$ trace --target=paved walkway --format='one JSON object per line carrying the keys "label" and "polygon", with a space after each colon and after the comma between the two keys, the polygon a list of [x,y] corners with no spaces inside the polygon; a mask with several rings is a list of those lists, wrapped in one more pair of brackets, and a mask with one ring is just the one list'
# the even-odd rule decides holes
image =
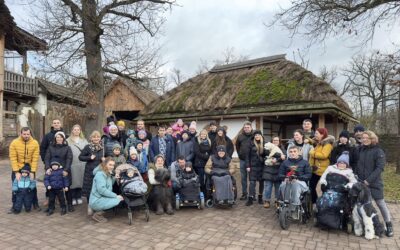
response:
{"label": "paved walkway", "polygon": [[[159,216],[152,213],[149,222],[145,222],[143,213],[134,215],[134,222],[132,226],[127,225],[127,213],[121,210],[116,216],[108,214],[109,222],[104,224],[95,223],[86,216],[86,204],[78,206],[75,212],[62,216],[57,212],[48,218],[43,212],[34,211],[29,214],[23,212],[19,215],[10,215],[6,213],[10,206],[10,169],[7,161],[3,159],[0,163],[0,185],[4,187],[0,197],[0,249],[400,249],[400,228],[398,224],[400,213],[400,205],[389,205],[394,218],[395,237],[391,238],[384,237],[380,239],[370,241],[341,232],[336,231],[326,232],[313,227],[311,222],[307,225],[292,224],[289,230],[285,231],[281,230],[277,219],[272,209],[265,209],[259,205],[245,207],[243,202],[232,209],[206,209],[202,211],[190,208],[179,210],[172,216],[165,215]],[[38,183],[40,200],[44,201],[44,192],[43,183]]]}

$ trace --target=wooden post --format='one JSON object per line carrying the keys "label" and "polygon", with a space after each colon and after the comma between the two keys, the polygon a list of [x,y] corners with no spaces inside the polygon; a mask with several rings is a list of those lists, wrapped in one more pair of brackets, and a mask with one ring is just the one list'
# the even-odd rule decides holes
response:
{"label": "wooden post", "polygon": [[28,68],[27,55],[27,51],[24,51],[23,54],[22,72],[24,77],[27,77]]}
{"label": "wooden post", "polygon": [[3,140],[3,104],[4,86],[4,79],[5,75],[4,68],[4,57],[5,39],[5,35],[3,34],[1,35],[0,36],[0,142],[4,141]]}
{"label": "wooden post", "polygon": [[259,117],[260,121],[260,126],[259,130],[263,133],[264,133],[263,128],[263,116],[261,116]]}
{"label": "wooden post", "polygon": [[318,124],[318,128],[325,128],[325,114],[319,114]]}
{"label": "wooden post", "polygon": [[338,138],[339,134],[338,133],[338,120],[337,116],[334,116],[333,119],[333,134],[335,138]]}

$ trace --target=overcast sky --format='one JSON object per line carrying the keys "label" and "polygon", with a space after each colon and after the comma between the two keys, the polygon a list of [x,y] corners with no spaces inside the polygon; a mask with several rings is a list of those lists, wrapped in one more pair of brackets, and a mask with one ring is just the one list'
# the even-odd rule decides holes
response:
{"label": "overcast sky", "polygon": [[[234,48],[236,54],[248,56],[250,59],[272,55],[286,53],[288,59],[293,60],[293,52],[305,49],[306,41],[301,37],[296,37],[295,40],[291,40],[287,31],[280,27],[269,28],[264,25],[271,20],[274,13],[279,9],[278,1],[281,5],[288,1],[274,0],[203,0],[199,1],[191,0],[178,0],[179,6],[174,6],[171,11],[166,14],[167,18],[164,28],[164,35],[160,42],[164,45],[161,52],[163,60],[167,63],[163,70],[167,71],[173,68],[180,69],[186,77],[194,75],[201,60],[209,62],[209,66],[213,66],[213,61],[220,59],[225,48]],[[372,44],[362,49],[354,48],[355,42],[338,37],[327,40],[325,46],[317,44],[311,47],[307,55],[309,59],[309,69],[317,74],[323,65],[342,67],[348,63],[352,56],[358,53],[364,53],[373,49],[377,49],[392,52],[393,43],[400,44],[400,27],[395,30],[382,29],[378,31]],[[28,8],[20,4],[21,0],[5,0],[9,7],[18,25],[27,28]]]}

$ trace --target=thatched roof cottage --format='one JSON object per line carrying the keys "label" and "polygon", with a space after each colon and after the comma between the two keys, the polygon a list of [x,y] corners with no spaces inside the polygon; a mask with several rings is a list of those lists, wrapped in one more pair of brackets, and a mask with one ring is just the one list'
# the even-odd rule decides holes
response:
{"label": "thatched roof cottage", "polygon": [[216,66],[206,73],[191,78],[178,87],[161,96],[158,101],[153,102],[140,112],[140,117],[146,120],[146,124],[170,123],[179,118],[183,118],[186,123],[195,119],[202,128],[211,120],[216,120],[222,125],[228,125],[228,134],[232,139],[236,136],[245,120],[251,120],[256,127],[262,130],[268,139],[273,135],[279,135],[283,138],[291,138],[294,129],[301,128],[302,119],[309,118],[313,121],[314,127],[326,127],[333,134],[337,136],[344,127],[345,129],[350,121],[356,121],[348,105],[336,92],[330,85],[299,65],[286,59],[284,54],[221,66]]}

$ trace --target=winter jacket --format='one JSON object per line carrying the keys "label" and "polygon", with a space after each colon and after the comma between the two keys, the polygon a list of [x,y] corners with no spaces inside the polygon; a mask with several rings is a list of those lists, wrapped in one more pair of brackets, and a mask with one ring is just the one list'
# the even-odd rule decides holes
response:
{"label": "winter jacket", "polygon": [[[344,187],[344,186],[348,184],[349,189],[352,185],[357,182],[357,179],[356,179],[352,169],[351,168],[347,168],[342,170],[339,169],[336,164],[328,166],[328,167],[321,177],[320,180],[321,185],[325,185],[328,189],[333,189],[337,191],[343,191]],[[336,176],[346,177],[344,178],[337,178]],[[336,187],[339,186],[341,187]]]}
{"label": "winter jacket", "polygon": [[31,180],[29,176],[23,177],[22,175],[19,181],[15,178],[12,185],[12,191],[15,192],[16,192],[21,189],[25,189],[28,188],[32,190],[32,189],[36,188],[36,182],[35,180]]}
{"label": "winter jacket", "polygon": [[71,176],[72,180],[70,188],[73,189],[78,188],[82,188],[83,183],[83,179],[85,166],[85,162],[83,162],[79,160],[79,156],[82,151],[84,148],[88,143],[86,139],[81,139],[81,138],[76,142],[73,141],[71,136],[67,140],[69,146],[70,146],[72,153],[73,159],[72,157],[71,172]]}
{"label": "winter jacket", "polygon": [[182,125],[182,127],[180,126],[176,123],[172,125],[172,129],[173,131],[172,135],[175,139],[176,138],[180,137],[181,134],[184,130]]}
{"label": "winter jacket", "polygon": [[145,149],[142,149],[142,151],[138,151],[138,159],[141,163],[141,169],[139,170],[141,174],[146,173],[148,170],[148,157]]}
{"label": "winter jacket", "polygon": [[121,131],[118,131],[119,137],[120,139],[121,137],[122,148],[123,150],[126,146],[126,144],[128,137],[125,130]]}
{"label": "winter jacket", "polygon": [[292,138],[291,140],[289,140],[287,149],[286,153],[287,157],[289,154],[289,148],[294,145],[295,146],[297,146],[300,150],[299,154],[304,158],[302,159],[309,160],[309,153],[313,148],[312,144],[308,143],[304,143],[301,145],[297,144]]}
{"label": "winter jacket", "polygon": [[169,166],[168,170],[170,171],[171,177],[171,181],[176,183],[178,190],[181,186],[180,185],[179,179],[180,179],[183,172],[183,171],[180,167],[177,161],[175,161]]}
{"label": "winter jacket", "polygon": [[250,168],[249,177],[250,181],[261,181],[263,176],[264,160],[265,155],[266,157],[267,151],[264,147],[263,142],[260,142],[260,147],[262,148],[262,152],[260,155],[257,149],[254,138],[250,141],[249,141],[247,146],[245,146],[249,148],[247,155],[245,159],[247,168]]}
{"label": "winter jacket", "polygon": [[250,142],[253,138],[253,136],[252,132],[248,133],[248,134],[243,131],[244,132],[240,133],[236,140],[236,150],[238,154],[239,159],[244,161],[245,160],[247,159],[249,153],[250,147]]}
{"label": "winter jacket", "polygon": [[25,163],[29,164],[31,168],[31,172],[36,173],[37,169],[39,157],[39,145],[37,141],[31,137],[26,143],[21,136],[12,141],[9,147],[9,157],[12,169],[13,172],[17,172],[23,167]]}
{"label": "winter jacket", "polygon": [[[151,141],[153,137],[150,131],[146,130],[145,129],[146,135],[146,139],[150,141]],[[139,138],[138,134],[139,130],[135,130],[135,134],[136,138]]]}
{"label": "winter jacket", "polygon": [[312,174],[311,169],[309,163],[300,156],[297,159],[289,158],[282,163],[279,169],[279,178],[283,181],[287,175],[291,170],[292,165],[297,167],[294,172],[298,179],[306,182],[310,180]]}
{"label": "winter jacket", "polygon": [[194,151],[195,157],[193,166],[196,168],[204,168],[210,156],[211,152],[211,140],[207,141],[201,141],[199,137],[197,137],[194,143]]}
{"label": "winter jacket", "polygon": [[213,144],[217,135],[217,132],[209,131],[208,134],[208,136],[212,144]]}
{"label": "winter jacket", "polygon": [[336,143],[331,153],[330,159],[330,163],[333,165],[333,164],[337,163],[337,159],[339,158],[342,153],[346,151],[349,152],[349,158],[350,166],[351,168],[355,168],[357,163],[357,157],[356,148],[348,143],[346,144],[342,144]]}
{"label": "winter jacket", "polygon": [[93,210],[97,211],[101,211],[109,209],[114,207],[118,205],[120,201],[116,193],[112,192],[113,182],[114,184],[115,179],[97,167],[93,171],[93,175],[95,176],[93,180],[93,186],[91,190],[89,201],[89,205]]}
{"label": "winter jacket", "polygon": [[[91,144],[87,144],[84,148],[79,156],[79,160],[86,162],[85,170],[83,180],[83,184],[82,189],[83,195],[87,196],[90,195],[91,190],[92,186],[93,177],[93,170],[101,163],[101,159],[103,156],[103,149],[95,150]],[[92,161],[91,156],[93,154],[96,156]]]}
{"label": "winter jacket", "polygon": [[193,162],[194,156],[194,150],[193,141],[189,138],[185,141],[181,141],[177,144],[176,149],[176,155],[177,159],[179,156],[184,156],[186,161],[189,162]]}
{"label": "winter jacket", "polygon": [[[164,138],[165,138],[166,144],[166,151],[165,160],[168,167],[176,158],[175,157],[175,146],[173,140],[171,136],[166,135]],[[154,162],[154,157],[159,154],[160,154],[159,145],[159,137],[158,135],[152,138],[149,149],[149,158],[150,162]]]}
{"label": "winter jacket", "polygon": [[[265,149],[268,153],[268,154],[265,159],[263,171],[262,175],[262,179],[275,182],[280,181],[279,174],[279,169],[282,162],[281,157],[283,153],[279,147],[269,142],[265,144]],[[273,159],[277,159],[275,163],[273,163]]]}
{"label": "winter jacket", "polygon": [[140,159],[132,160],[130,157],[126,162],[126,163],[131,165],[137,168],[140,173],[143,174],[141,173],[146,173],[148,171],[146,167],[144,166],[143,165],[139,160]]}
{"label": "winter jacket", "polygon": [[200,183],[198,175],[192,170],[191,172],[182,171],[179,177],[178,176],[178,181],[180,185],[180,187],[184,188],[189,186],[200,187]]}
{"label": "winter jacket", "polygon": [[50,174],[45,174],[44,180],[44,184],[46,188],[50,185],[51,189],[62,189],[70,186],[69,178],[68,177],[64,177],[63,174],[64,169],[63,168],[59,168],[56,170],[52,170]]}
{"label": "winter jacket", "polygon": [[[226,153],[231,159],[234,152],[234,146],[231,139],[225,135],[225,139],[226,143],[224,146],[226,147]],[[211,151],[213,155],[217,154],[217,149],[216,149],[218,145],[217,146],[216,139],[212,143],[212,149]],[[245,158],[244,159],[245,161]]]}
{"label": "winter jacket", "polygon": [[62,144],[55,144],[53,143],[48,147],[45,158],[45,168],[46,170],[52,167],[50,165],[52,161],[56,161],[60,163],[64,171],[71,172],[72,159],[73,159],[72,151],[67,142],[66,142]]}
{"label": "winter jacket", "polygon": [[312,171],[316,175],[321,176],[330,164],[330,155],[333,148],[333,145],[336,139],[332,136],[328,135],[328,136],[319,143],[318,143],[316,147],[309,152],[309,162],[310,166],[316,166],[317,168],[318,169]]}
{"label": "winter jacket", "polygon": [[125,154],[126,158],[129,158],[129,154],[130,150],[131,147],[135,147],[135,149],[138,141],[138,139],[136,138],[127,138],[124,150],[124,156]]}
{"label": "winter jacket", "polygon": [[115,167],[119,166],[120,165],[125,163],[126,161],[125,156],[123,154],[119,154],[121,155],[115,156],[113,155],[112,157],[115,162]]}
{"label": "winter jacket", "polygon": [[115,136],[109,135],[104,135],[102,139],[103,140],[104,152],[104,157],[113,156],[113,148],[115,144],[118,144],[122,147],[120,148],[124,148],[123,145],[122,139],[118,136],[120,135]]}
{"label": "winter jacket", "polygon": [[366,180],[369,184],[372,196],[375,200],[384,198],[382,177],[381,177],[386,161],[385,152],[377,145],[370,145],[366,146],[364,145],[359,148],[358,161],[356,166],[354,172],[358,177],[362,181]]}
{"label": "winter jacket", "polygon": [[205,167],[205,173],[210,174],[211,174],[212,171],[217,173],[221,173],[223,172],[228,173],[232,176],[235,172],[235,167],[232,163],[231,165],[231,158],[228,156],[227,155],[222,158],[221,158],[217,155],[212,155],[207,163]]}
{"label": "winter jacket", "polygon": [[55,134],[60,131],[64,132],[63,131],[62,127],[60,130],[54,130],[53,126],[52,128],[51,126],[51,131],[44,136],[41,142],[40,147],[40,155],[43,162],[45,161],[45,156],[48,148],[52,143],[54,140]]}

